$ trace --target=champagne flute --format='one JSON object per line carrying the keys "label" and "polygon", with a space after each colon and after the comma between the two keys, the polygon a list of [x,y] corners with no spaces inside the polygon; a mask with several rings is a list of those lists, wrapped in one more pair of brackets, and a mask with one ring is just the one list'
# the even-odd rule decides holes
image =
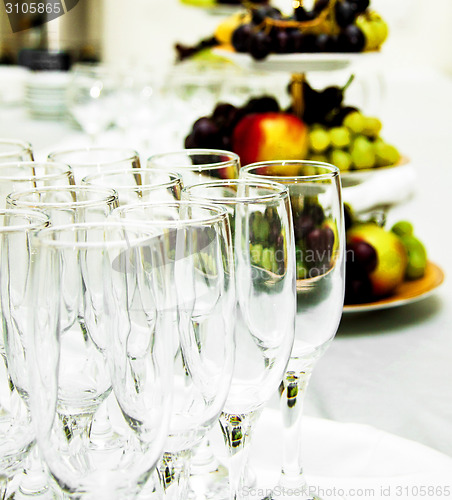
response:
{"label": "champagne flute", "polygon": [[[184,186],[215,179],[230,178],[237,178],[240,170],[240,159],[237,154],[229,151],[212,149],[185,149],[177,151],[171,151],[154,155],[148,158],[146,165],[150,168],[168,169],[178,173],[182,176]],[[210,447],[207,436],[199,445],[192,460],[191,474],[200,484],[209,484],[213,480],[214,484],[220,478],[225,478],[226,471],[216,459]]]}
{"label": "champagne flute", "polygon": [[67,105],[68,111],[89,137],[93,145],[102,131],[103,133],[113,122],[116,115],[116,98],[117,84],[115,76],[108,68],[98,65],[90,65],[73,72],[72,77],[67,90]]}
{"label": "champagne flute", "polygon": [[167,332],[175,341],[175,393],[168,438],[158,470],[162,493],[168,499],[183,500],[187,498],[188,479],[192,451],[218,419],[229,390],[234,361],[234,331],[233,324],[235,301],[234,270],[229,223],[224,208],[198,203],[174,202],[170,203],[144,203],[122,207],[114,211],[112,216],[132,221],[145,222],[162,231],[162,240],[171,264],[168,269],[170,275],[172,303],[167,313],[173,327]]}
{"label": "champagne flute", "polygon": [[[90,432],[94,415],[101,404],[111,392],[111,383],[103,353],[97,350],[91,338],[86,333],[84,311],[80,310],[83,299],[83,288],[77,275],[79,262],[75,259],[66,274],[63,289],[64,300],[71,312],[64,327],[65,334],[61,339],[61,359],[64,369],[60,378],[60,413],[69,435],[73,435],[87,447],[90,440]],[[46,214],[50,219],[52,225],[67,224],[95,221],[104,221],[112,210],[118,206],[116,191],[110,189],[85,186],[47,186],[41,188],[25,190],[12,193],[6,198],[8,208],[37,210]],[[26,386],[26,375],[23,371],[26,355],[25,351],[19,349],[16,358],[20,377],[13,381],[16,387]],[[22,332],[11,329],[15,336],[20,338]],[[86,364],[86,370],[80,375],[78,369]],[[69,400],[67,394],[71,394]]]}
{"label": "champagne flute", "polygon": [[13,192],[23,190],[55,185],[67,186],[75,184],[71,168],[68,165],[61,163],[25,161],[10,163],[0,163],[0,205],[4,207],[6,202],[7,195]]}
{"label": "champagne flute", "polygon": [[[18,303],[23,299],[24,293],[10,294],[10,290],[24,290],[32,259],[30,240],[32,233],[49,226],[49,218],[42,213],[33,211],[0,209],[0,245],[1,267],[0,279],[2,328],[1,337],[6,339],[5,346],[1,345],[0,352],[3,361],[0,366],[0,498],[9,498],[12,492],[7,490],[9,481],[24,469],[33,448],[35,440],[35,435],[30,418],[27,399],[19,397],[14,384],[14,371],[15,343],[19,341],[11,332],[11,318],[9,314],[12,304]],[[14,317],[15,322],[24,321],[21,317]]]}
{"label": "champagne flute", "polygon": [[186,150],[175,151],[158,154],[151,156],[147,161],[147,166],[151,168],[155,167],[169,169],[178,173],[182,176],[183,182],[185,186],[214,179],[230,179],[238,177],[240,166],[240,160],[237,154],[228,151],[209,149],[184,149]]}
{"label": "champagne flute", "polygon": [[307,492],[301,457],[301,423],[303,402],[312,370],[335,336],[342,313],[345,283],[345,234],[340,175],[337,167],[325,163],[293,160],[264,162],[248,165],[241,170],[240,177],[252,180],[270,180],[283,184],[289,189],[294,223],[297,261],[297,308],[295,341],[286,374],[280,389],[280,403],[284,427],[283,461],[280,482],[283,491],[298,489],[301,498],[308,499],[317,498],[302,492]]}
{"label": "champagne flute", "polygon": [[[143,203],[151,201],[170,201],[179,200],[182,187],[182,181],[179,174],[167,170],[143,168],[125,168],[127,169],[108,170],[83,177],[81,184],[93,186],[107,186],[115,189],[118,195],[119,206],[123,206],[139,202]],[[119,436],[115,433],[109,420],[107,406],[111,402],[109,397],[100,407],[95,416],[91,431],[91,441],[94,446],[106,448],[116,448]]]}
{"label": "champagne flute", "polygon": [[108,148],[92,147],[88,148],[56,151],[49,153],[48,158],[49,161],[66,163],[72,168],[77,185],[84,177],[96,173],[100,173],[106,170],[121,170],[127,168],[140,168],[140,162],[139,154],[135,150],[128,148]]}
{"label": "champagne flute", "polygon": [[119,205],[122,206],[139,202],[166,201],[172,201],[180,199],[182,187],[182,177],[177,173],[166,170],[154,168],[140,168],[137,172],[137,168],[128,168],[121,170],[107,170],[103,172],[86,176],[82,180],[82,185],[88,185],[107,186],[115,189],[118,194]]}
{"label": "champagne flute", "polygon": [[279,386],[285,372],[294,340],[296,295],[295,290],[295,258],[292,219],[288,190],[283,186],[265,180],[241,180],[213,181],[184,188],[183,197],[199,202],[204,201],[227,207],[234,229],[234,245],[236,276],[237,315],[236,322],[236,360],[231,387],[220,421],[230,458],[229,465],[230,500],[241,500],[244,496],[245,481],[250,440],[254,426],[264,406]]}
{"label": "champagne flute", "polygon": [[31,161],[34,159],[33,156],[32,147],[30,143],[24,141],[18,140],[0,138],[0,163],[20,161]]}
{"label": "champagne flute", "polygon": [[[23,331],[31,376],[29,380],[29,399],[39,447],[51,473],[65,493],[72,498],[135,498],[151,474],[161,454],[166,437],[171,408],[173,351],[164,312],[167,298],[167,283],[160,279],[165,266],[158,233],[148,227],[116,221],[106,221],[52,227],[39,233],[33,242],[36,263],[29,286],[28,300],[21,304],[19,309],[32,328]],[[74,312],[83,315],[85,329],[81,341],[106,356],[114,390],[121,412],[118,416],[118,427],[123,434],[122,446],[112,454],[85,446],[76,424],[90,419],[90,407],[98,403],[94,400],[104,397],[102,367],[93,356],[80,357],[75,349],[76,339],[72,339],[71,355],[78,358],[71,366],[71,380],[67,376],[67,364],[71,362],[66,355],[64,344],[71,333],[67,326],[73,322]],[[71,284],[71,296],[82,299],[79,305],[69,301],[65,290]]]}

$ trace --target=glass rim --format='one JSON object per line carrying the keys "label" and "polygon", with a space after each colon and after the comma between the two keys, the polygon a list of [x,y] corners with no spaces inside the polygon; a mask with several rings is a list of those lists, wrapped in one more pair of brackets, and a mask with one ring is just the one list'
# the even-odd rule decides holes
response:
{"label": "glass rim", "polygon": [[9,151],[1,152],[0,150],[0,159],[2,158],[6,158],[15,154],[25,151],[32,153],[32,147],[31,143],[17,139],[12,139],[0,138],[0,145],[5,144],[16,145],[21,148],[20,149]]}
{"label": "glass rim", "polygon": [[82,185],[89,186],[96,186],[100,184],[92,184],[89,182],[93,179],[99,179],[106,175],[122,175],[130,173],[139,175],[145,173],[159,173],[173,177],[173,179],[155,184],[128,184],[122,185],[117,189],[122,189],[139,188],[144,189],[170,187],[179,184],[182,186],[182,176],[176,172],[159,168],[151,168],[147,167],[141,168],[132,167],[120,170],[111,169],[85,176],[81,181]]}
{"label": "glass rim", "polygon": [[[141,209],[154,208],[166,208],[196,207],[210,212],[209,216],[203,217],[178,219],[174,220],[162,219],[153,220],[147,218],[144,224],[161,227],[163,225],[170,227],[175,227],[196,224],[210,224],[224,220],[228,220],[228,213],[225,207],[213,204],[189,201],[187,200],[177,200],[168,202],[160,202],[156,201],[152,202],[138,203],[118,207],[112,211],[111,216],[115,216]],[[127,220],[135,220],[131,218]]]}
{"label": "glass rim", "polygon": [[[84,153],[105,151],[110,152],[126,152],[124,158],[111,160],[93,161],[71,161],[74,165],[79,166],[99,165],[110,164],[114,164],[140,158],[139,153],[135,150],[131,148],[109,147],[86,147],[84,148],[78,148],[52,151],[47,156],[47,160],[52,161],[62,161],[62,160],[59,156],[63,155],[63,160],[65,155],[80,154]],[[66,160],[62,162],[68,162],[69,166],[70,163]]]}
{"label": "glass rim", "polygon": [[[45,180],[50,179],[54,179],[66,175],[73,174],[71,167],[67,164],[61,162],[39,161],[29,160],[31,161],[8,162],[0,163],[0,182],[5,181],[31,181],[41,179]],[[35,175],[20,177],[13,175],[2,175],[2,169],[17,167],[28,167],[26,166],[35,167],[44,166],[52,168],[56,168],[63,167],[60,172],[40,175]]]}
{"label": "glass rim", "polygon": [[211,187],[226,187],[229,185],[247,185],[256,188],[265,188],[274,192],[261,195],[239,196],[232,198],[219,196],[214,198],[201,195],[193,195],[194,201],[203,200],[206,202],[220,203],[233,205],[238,203],[249,204],[273,201],[279,199],[289,197],[289,191],[287,187],[282,184],[276,182],[263,180],[258,180],[242,178],[243,179],[235,179],[207,181],[202,183],[193,184],[183,188],[183,193],[190,193],[191,190],[198,188],[203,189]]}
{"label": "glass rim", "polygon": [[[95,206],[100,203],[112,203],[118,199],[117,193],[114,189],[95,186],[83,186],[71,185],[69,186],[48,186],[40,188],[36,188],[10,193],[6,198],[7,203],[13,206],[25,208],[23,207],[39,207],[40,209],[47,208],[62,208]],[[65,192],[63,191],[74,192],[80,191],[85,192],[103,192],[104,197],[99,199],[82,201],[60,202],[25,201],[23,198],[37,193],[58,192]]]}
{"label": "glass rim", "polygon": [[[240,169],[240,172],[244,172],[254,177],[263,179],[263,177],[275,182],[291,182],[296,183],[300,181],[315,180],[315,181],[332,179],[340,175],[340,171],[339,168],[332,164],[324,162],[305,160],[273,160],[271,161],[265,161],[252,163],[245,166]],[[267,166],[284,166],[287,165],[294,165],[320,167],[329,171],[327,172],[317,174],[294,176],[272,175],[259,174],[250,172],[250,170]]]}
{"label": "glass rim", "polygon": [[[114,248],[121,249],[136,248],[137,243],[141,244],[158,235],[157,233],[151,231],[151,226],[143,222],[133,220],[111,219],[110,220],[58,225],[54,226],[51,225],[38,231],[35,235],[35,241],[38,241],[40,246],[56,250],[71,249],[91,249],[95,248],[104,249],[110,249]],[[112,241],[105,240],[93,241],[76,241],[56,240],[49,236],[64,232],[73,234],[80,231],[99,230],[105,231],[111,228],[121,230],[121,229],[146,233],[147,235],[133,238],[119,238]]]}
{"label": "glass rim", "polygon": [[14,233],[18,232],[35,231],[48,227],[50,224],[50,219],[47,215],[42,212],[35,210],[11,209],[0,209],[0,217],[9,215],[10,216],[21,216],[24,218],[35,219],[35,222],[28,224],[24,224],[9,226],[0,225],[0,234]]}
{"label": "glass rim", "polygon": [[[238,168],[240,168],[240,157],[235,153],[230,151],[218,149],[192,148],[184,149],[155,154],[147,158],[146,162],[147,166],[152,165],[152,160],[158,160],[161,158],[180,155],[185,155],[189,156],[194,155],[211,155],[226,156],[230,159],[219,162],[196,165],[181,165],[173,166],[173,168],[180,168],[189,171],[199,171],[223,168],[232,164],[237,164]],[[162,165],[156,163],[156,168],[162,168]]]}

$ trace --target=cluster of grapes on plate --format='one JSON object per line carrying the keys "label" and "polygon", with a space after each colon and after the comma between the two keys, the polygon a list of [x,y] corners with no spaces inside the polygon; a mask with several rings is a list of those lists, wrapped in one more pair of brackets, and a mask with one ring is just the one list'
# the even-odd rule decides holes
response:
{"label": "cluster of grapes on plate", "polygon": [[263,60],[270,54],[333,52],[359,52],[378,49],[387,37],[387,26],[377,13],[368,11],[370,0],[316,0],[312,10],[306,10],[300,1],[296,0],[292,16],[284,16],[278,8],[267,5],[251,9],[251,18],[237,26],[232,34],[231,43],[236,51],[249,53],[256,60]]}
{"label": "cluster of grapes on plate", "polygon": [[[331,266],[335,241],[334,225],[327,219],[321,206],[316,202],[315,197],[303,197],[302,201],[295,196],[291,196],[291,202],[293,209],[294,230],[296,243],[297,271],[297,279],[316,278],[327,273]],[[283,269],[284,253],[284,240],[281,234],[281,227],[277,224],[278,219],[270,208],[263,213],[256,212],[252,214],[250,221],[250,254],[253,265],[278,275]]]}
{"label": "cluster of grapes on plate", "polygon": [[384,141],[380,135],[382,124],[378,118],[364,115],[355,107],[343,105],[344,92],[353,80],[352,76],[344,87],[332,86],[320,91],[312,88],[306,80],[303,83],[303,93],[305,101],[305,107],[302,120],[310,126],[308,159],[315,161],[329,162],[337,166],[342,172],[354,169],[363,169],[384,167],[396,164],[400,161],[401,156],[398,150],[392,145]]}
{"label": "cluster of grapes on plate", "polygon": [[274,208],[267,207],[264,213],[256,211],[251,214],[249,222],[250,240],[250,256],[253,265],[266,270],[275,274],[282,274],[284,271],[284,238],[281,233],[281,226],[280,219]]}
{"label": "cluster of grapes on plate", "polygon": [[299,199],[295,196],[291,196],[291,202],[293,214],[295,240],[296,244],[297,270],[297,279],[315,278],[327,273],[331,266],[335,241],[335,236],[334,223],[326,218],[323,210],[320,204],[316,201],[315,197],[303,197],[303,199]]}

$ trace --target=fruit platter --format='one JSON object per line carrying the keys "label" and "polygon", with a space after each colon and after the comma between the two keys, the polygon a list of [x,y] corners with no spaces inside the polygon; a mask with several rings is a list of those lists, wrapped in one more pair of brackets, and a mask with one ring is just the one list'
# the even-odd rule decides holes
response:
{"label": "fruit platter", "polygon": [[351,84],[351,78],[344,87],[328,87],[320,91],[312,88],[305,79],[302,84],[306,99],[300,116],[294,112],[293,104],[284,110],[273,96],[263,96],[250,99],[244,106],[238,107],[228,103],[218,103],[211,115],[198,118],[193,124],[185,140],[185,148],[211,148],[231,150],[239,155],[243,165],[259,161],[286,159],[304,159],[332,163],[341,170],[341,174],[351,176],[400,165],[406,161],[396,147],[385,141],[381,135],[382,123],[378,118],[364,115],[358,108],[344,105],[343,101],[345,89]]}
{"label": "fruit platter", "polygon": [[[386,23],[378,13],[370,9],[370,0],[316,0],[311,11],[306,9],[301,0],[294,0],[293,5],[293,12],[285,15],[277,8],[272,6],[267,2],[247,4],[248,10],[235,13],[220,23],[213,34],[212,47],[221,48],[225,57],[246,55],[256,61],[262,61],[271,57],[271,69],[276,70],[278,61],[285,61],[291,65],[284,69],[293,72],[305,72],[307,68],[300,68],[300,62],[327,61],[341,65],[348,64],[353,58],[353,54],[377,52],[388,37],[388,28]],[[238,57],[236,61],[246,61],[245,57]],[[201,40],[198,49],[205,48]],[[313,54],[321,56],[314,59]]]}
{"label": "fruit platter", "polygon": [[444,281],[444,273],[437,265],[429,261],[425,246],[415,235],[413,225],[407,221],[398,221],[389,230],[374,220],[360,220],[354,217],[350,207],[346,205],[346,283],[344,312],[364,312],[400,306],[425,298]]}

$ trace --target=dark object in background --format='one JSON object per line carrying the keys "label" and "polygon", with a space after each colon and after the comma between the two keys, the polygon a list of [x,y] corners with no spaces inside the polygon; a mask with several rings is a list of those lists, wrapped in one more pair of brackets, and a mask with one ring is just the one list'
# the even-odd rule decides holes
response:
{"label": "dark object in background", "polygon": [[18,56],[18,64],[33,70],[60,71],[68,71],[71,66],[71,57],[69,52],[34,49],[22,49]]}

